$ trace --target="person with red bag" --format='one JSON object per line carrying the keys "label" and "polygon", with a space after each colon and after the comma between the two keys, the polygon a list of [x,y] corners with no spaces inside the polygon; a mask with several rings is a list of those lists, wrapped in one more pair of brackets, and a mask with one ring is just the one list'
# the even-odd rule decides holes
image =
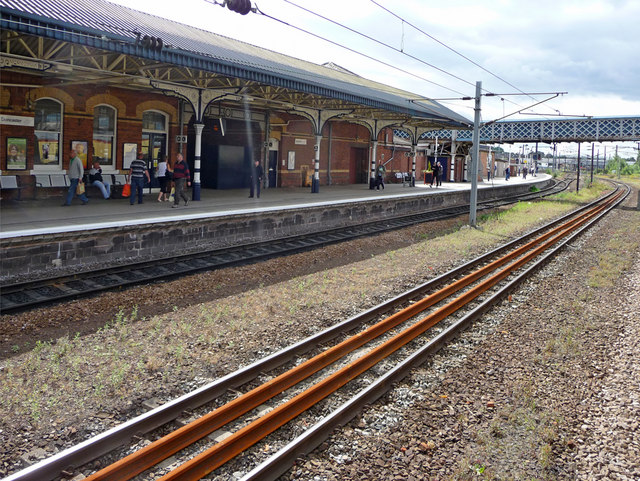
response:
{"label": "person with red bag", "polygon": [[144,176],[146,175],[148,182],[150,182],[150,177],[146,163],[143,159],[143,154],[138,152],[137,158],[131,162],[130,169],[130,178],[131,190],[129,198],[130,200],[130,205],[134,205],[137,193],[138,204],[143,204],[143,198]]}

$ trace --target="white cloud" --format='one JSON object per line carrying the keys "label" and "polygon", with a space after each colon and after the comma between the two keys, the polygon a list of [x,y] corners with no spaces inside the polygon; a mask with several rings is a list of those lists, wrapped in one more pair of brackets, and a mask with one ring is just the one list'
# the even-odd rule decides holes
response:
{"label": "white cloud", "polygon": [[[568,95],[536,108],[544,113],[554,111],[601,116],[640,115],[640,63],[638,59],[638,19],[640,15],[640,3],[636,0],[538,0],[488,0],[481,2],[454,0],[443,3],[408,0],[403,1],[375,0],[387,8],[490,71],[493,76],[395,18],[368,0],[325,0],[318,2],[299,0],[295,2],[390,44],[469,82],[465,83],[352,34],[300,10],[281,0],[257,0],[260,9],[267,14],[399,66],[466,95],[473,95],[475,80],[482,80],[485,90],[501,93],[518,92],[508,84],[527,92],[568,91]],[[252,13],[242,16],[201,0],[181,0],[179,8],[173,3],[150,0],[115,0],[118,3],[317,63],[333,61],[363,76],[426,96],[437,98],[457,96],[453,92],[388,68],[326,43],[265,17]],[[528,97],[510,97],[484,101],[483,118],[492,119],[534,102]],[[447,106],[470,118],[469,103],[456,102]]]}

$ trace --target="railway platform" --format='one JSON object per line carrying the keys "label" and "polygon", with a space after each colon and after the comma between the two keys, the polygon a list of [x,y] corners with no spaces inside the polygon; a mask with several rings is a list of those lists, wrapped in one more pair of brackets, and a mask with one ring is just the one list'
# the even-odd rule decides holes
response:
{"label": "railway platform", "polygon": [[[373,222],[381,222],[450,207],[469,205],[470,183],[444,183],[438,189],[420,182],[413,187],[387,183],[385,190],[369,190],[368,185],[322,186],[319,193],[312,194],[308,188],[264,189],[260,198],[248,198],[248,190],[203,190],[200,201],[172,208],[170,202],[157,202],[157,192],[146,192],[143,204],[131,205],[126,198],[112,199],[92,198],[86,206],[75,199],[71,206],[61,207],[62,198],[3,202],[0,220],[0,279],[38,278],[71,274],[95,268],[122,265],[138,261],[151,261],[172,257],[178,254],[190,254],[326,232],[333,229],[342,229]],[[478,202],[498,200],[505,197],[529,193],[530,186],[535,185],[542,189],[551,183],[550,175],[540,174],[536,177],[503,179],[479,183]]]}
{"label": "railway platform", "polygon": [[[325,207],[347,203],[366,203],[422,196],[441,195],[445,193],[469,191],[471,186],[470,182],[462,183],[444,182],[438,189],[417,181],[415,187],[406,186],[401,183],[387,183],[384,190],[370,190],[366,184],[350,185],[321,186],[319,193],[311,194],[309,187],[291,188],[263,189],[260,198],[248,198],[248,189],[222,190],[202,189],[200,201],[173,209],[170,202],[157,203],[157,190],[150,192],[145,188],[144,204],[130,206],[127,198],[104,199],[93,196],[88,205],[83,205],[75,198],[71,207],[61,207],[62,197],[39,200],[23,200],[3,203],[0,218],[0,239],[27,236],[55,234],[90,230],[222,217],[251,213],[266,213],[276,210],[286,210],[313,207]],[[524,184],[536,184],[550,180],[550,175],[540,173],[535,177],[511,177],[509,181],[499,178],[477,183],[479,190],[497,189]]]}

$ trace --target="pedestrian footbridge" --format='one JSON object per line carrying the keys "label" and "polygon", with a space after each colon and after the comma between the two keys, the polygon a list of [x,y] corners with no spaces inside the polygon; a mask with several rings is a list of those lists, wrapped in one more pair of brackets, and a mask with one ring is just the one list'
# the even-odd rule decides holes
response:
{"label": "pedestrian footbridge", "polygon": [[[636,117],[603,117],[577,118],[557,120],[538,120],[500,121],[484,124],[480,129],[480,141],[485,144],[498,143],[533,142],[545,142],[549,143],[566,142],[638,141],[640,141],[640,116]],[[432,130],[422,134],[419,140],[436,139],[444,141],[472,142],[472,130]],[[400,138],[411,139],[411,134],[401,130],[397,130],[393,133]]]}

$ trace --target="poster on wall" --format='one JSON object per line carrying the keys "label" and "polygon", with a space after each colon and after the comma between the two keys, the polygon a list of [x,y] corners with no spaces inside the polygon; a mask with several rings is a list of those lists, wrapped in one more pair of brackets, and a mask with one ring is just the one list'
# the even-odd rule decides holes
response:
{"label": "poster on wall", "polygon": [[137,151],[137,143],[123,143],[123,169],[129,169],[131,165],[132,161],[136,159]]}
{"label": "poster on wall", "polygon": [[112,165],[112,145],[111,138],[97,138],[97,137],[93,139],[93,162],[98,161],[102,165]]}
{"label": "poster on wall", "polygon": [[46,136],[42,137],[38,136],[38,142],[39,164],[47,164],[58,163],[58,141],[57,137],[46,138]]}
{"label": "poster on wall", "polygon": [[288,151],[288,160],[287,169],[290,170],[294,170],[295,168],[295,151]]}
{"label": "poster on wall", "polygon": [[87,162],[87,149],[88,143],[84,141],[71,141],[71,150],[75,150],[77,157],[81,159],[84,169],[88,169]]}
{"label": "poster on wall", "polygon": [[25,170],[26,166],[27,138],[7,137],[7,170]]}

